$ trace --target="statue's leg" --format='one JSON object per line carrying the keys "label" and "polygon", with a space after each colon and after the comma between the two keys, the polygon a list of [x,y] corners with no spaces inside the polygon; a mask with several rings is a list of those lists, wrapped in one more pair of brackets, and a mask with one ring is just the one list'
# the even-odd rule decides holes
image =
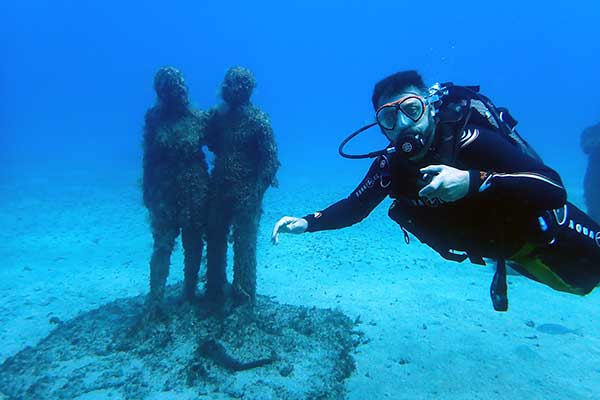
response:
{"label": "statue's leg", "polygon": [[237,213],[234,218],[234,268],[233,289],[236,297],[236,301],[240,303],[254,303],[256,295],[256,268],[257,262],[256,257],[257,235],[260,216],[260,208],[254,206]]}
{"label": "statue's leg", "polygon": [[208,219],[208,228],[206,233],[207,249],[207,269],[206,294],[209,299],[218,301],[223,300],[226,294],[227,282],[226,272],[227,256],[227,241],[231,218],[231,210],[228,202],[221,198],[216,198],[211,203],[210,211]]}
{"label": "statue's leg", "polygon": [[184,271],[183,294],[184,300],[190,301],[194,300],[197,287],[199,269],[201,264],[204,245],[201,228],[193,227],[187,227],[182,229],[182,243],[184,251]]}
{"label": "statue's leg", "polygon": [[153,223],[153,240],[154,238],[153,252],[150,263],[150,299],[159,302],[163,299],[167,277],[169,273],[170,259],[174,246],[175,240],[179,232],[179,228],[174,223],[165,223],[164,221],[160,223]]}

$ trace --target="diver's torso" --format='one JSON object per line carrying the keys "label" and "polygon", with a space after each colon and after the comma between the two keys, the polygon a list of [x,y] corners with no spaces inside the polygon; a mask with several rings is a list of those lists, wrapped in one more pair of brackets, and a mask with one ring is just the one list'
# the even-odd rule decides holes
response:
{"label": "diver's torso", "polygon": [[477,199],[463,199],[450,203],[426,202],[420,199],[416,200],[401,196],[396,199],[393,206],[398,223],[424,241],[433,240],[437,243],[444,244],[448,249],[467,250],[489,257],[496,255],[498,250],[502,249],[502,253],[511,254],[519,248],[535,234],[535,224],[536,218],[530,213],[510,207],[493,199],[482,196]]}
{"label": "diver's torso", "polygon": [[395,201],[389,215],[397,222],[425,242],[433,241],[450,249],[471,251],[489,257],[502,253],[511,253],[517,249],[535,233],[537,217],[533,212],[503,201],[498,196],[485,192],[469,195],[454,202],[430,201],[419,197],[418,193],[424,185],[419,169],[429,165],[443,164],[464,170],[487,170],[482,165],[468,165],[460,158],[460,154],[454,159],[443,157],[434,148],[422,161],[415,163],[407,160],[397,153],[390,158],[389,168],[390,180],[390,195]]}

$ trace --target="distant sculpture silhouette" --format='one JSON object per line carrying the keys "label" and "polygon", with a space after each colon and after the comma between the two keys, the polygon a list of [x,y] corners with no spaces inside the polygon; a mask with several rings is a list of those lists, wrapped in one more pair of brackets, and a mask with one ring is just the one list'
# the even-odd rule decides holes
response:
{"label": "distant sculpture silhouette", "polygon": [[600,123],[583,130],[581,137],[581,143],[582,149],[588,156],[588,163],[584,180],[584,193],[586,205],[588,213],[596,222],[600,222]]}

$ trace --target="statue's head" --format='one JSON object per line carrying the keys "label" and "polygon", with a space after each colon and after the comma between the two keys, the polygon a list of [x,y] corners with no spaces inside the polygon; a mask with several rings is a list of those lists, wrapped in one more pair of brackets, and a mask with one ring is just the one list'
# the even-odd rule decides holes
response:
{"label": "statue's head", "polygon": [[247,68],[241,67],[232,67],[227,71],[221,89],[221,95],[224,101],[229,105],[233,107],[248,103],[256,84],[253,74]]}

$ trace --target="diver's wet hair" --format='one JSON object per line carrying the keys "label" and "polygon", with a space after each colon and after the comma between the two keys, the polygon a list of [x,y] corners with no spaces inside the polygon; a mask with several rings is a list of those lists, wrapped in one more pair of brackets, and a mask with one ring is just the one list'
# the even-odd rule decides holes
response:
{"label": "diver's wet hair", "polygon": [[414,70],[410,70],[408,71],[403,71],[395,73],[379,81],[374,88],[372,98],[374,109],[377,109],[379,100],[383,97],[393,95],[402,92],[409,87],[413,86],[421,90],[427,90],[422,78],[418,72]]}

